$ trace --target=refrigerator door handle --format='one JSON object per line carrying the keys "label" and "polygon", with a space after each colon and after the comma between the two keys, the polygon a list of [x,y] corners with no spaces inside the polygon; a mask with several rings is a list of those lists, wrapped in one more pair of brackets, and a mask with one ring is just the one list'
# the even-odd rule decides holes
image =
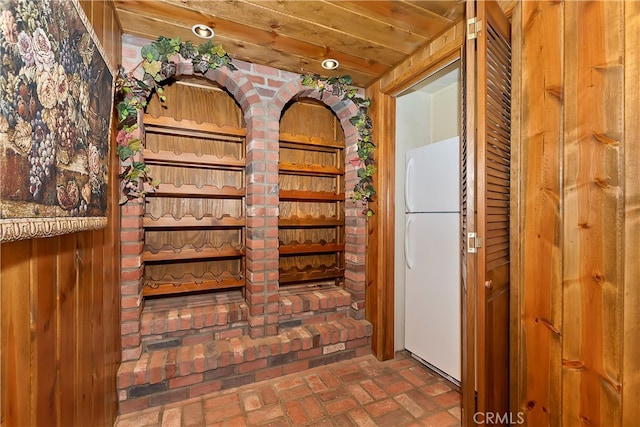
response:
{"label": "refrigerator door handle", "polygon": [[405,259],[406,265],[408,269],[413,269],[413,262],[410,258],[410,247],[409,243],[410,235],[410,224],[413,218],[409,215],[406,222],[405,229],[405,243],[404,247],[405,251]]}
{"label": "refrigerator door handle", "polygon": [[411,175],[413,168],[413,164],[414,162],[413,157],[409,157],[407,163],[405,175],[405,205],[407,212],[413,212],[413,204],[411,200],[411,193],[410,189],[411,179]]}

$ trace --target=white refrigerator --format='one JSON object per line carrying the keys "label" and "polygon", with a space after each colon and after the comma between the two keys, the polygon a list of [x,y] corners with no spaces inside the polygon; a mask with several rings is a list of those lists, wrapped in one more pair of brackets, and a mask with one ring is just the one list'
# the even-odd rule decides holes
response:
{"label": "white refrigerator", "polygon": [[410,150],[406,156],[405,200],[406,206],[405,243],[405,348],[433,368],[459,384],[461,376],[461,318],[460,213],[459,138],[456,137]]}

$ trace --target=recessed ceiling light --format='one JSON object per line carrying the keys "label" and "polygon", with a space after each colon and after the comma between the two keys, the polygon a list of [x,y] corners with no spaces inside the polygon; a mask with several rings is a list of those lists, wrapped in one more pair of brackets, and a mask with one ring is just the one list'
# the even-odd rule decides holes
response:
{"label": "recessed ceiling light", "polygon": [[212,38],[214,35],[214,31],[208,26],[204,24],[197,24],[192,27],[192,32],[197,36],[201,38],[208,39]]}
{"label": "recessed ceiling light", "polygon": [[321,64],[324,69],[331,70],[337,69],[339,65],[339,62],[335,59],[326,59],[322,61],[322,64]]}

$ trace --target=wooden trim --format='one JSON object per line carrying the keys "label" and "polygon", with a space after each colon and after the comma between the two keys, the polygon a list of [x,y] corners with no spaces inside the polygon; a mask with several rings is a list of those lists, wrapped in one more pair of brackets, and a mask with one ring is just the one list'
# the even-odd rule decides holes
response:
{"label": "wooden trim", "polygon": [[154,189],[149,185],[145,185],[145,189],[150,192],[145,197],[155,197],[159,196],[180,197],[225,198],[241,198],[245,196],[245,188],[239,188],[228,186],[218,187],[214,185],[203,185],[199,187],[194,184],[185,184],[178,186],[171,183],[161,183]]}
{"label": "wooden trim", "polygon": [[145,281],[145,285],[143,288],[143,296],[181,294],[188,292],[201,291],[205,290],[218,289],[239,288],[245,286],[245,279],[227,278],[228,279],[216,280],[211,280],[180,282],[181,281],[156,283],[149,280]]}
{"label": "wooden trim", "polygon": [[328,253],[335,252],[342,252],[346,249],[344,244],[331,243],[321,244],[323,243],[295,244],[279,245],[279,252],[281,256],[289,255],[308,254]]}
{"label": "wooden trim", "polygon": [[143,157],[147,164],[153,164],[202,168],[215,169],[221,168],[226,169],[230,169],[234,168],[239,169],[245,167],[246,163],[245,159],[237,159],[233,157],[220,157],[213,155],[200,155],[193,153],[176,153],[172,151],[163,151],[154,152],[149,149],[143,149]]}
{"label": "wooden trim", "polygon": [[340,278],[344,276],[345,269],[334,265],[332,266],[324,266],[299,269],[294,267],[287,270],[280,270],[279,275],[279,283],[285,284],[292,283],[296,283],[308,281],[315,281]]}
{"label": "wooden trim", "polygon": [[142,255],[144,262],[184,260],[210,259],[217,258],[230,258],[243,256],[245,252],[243,248],[236,248],[226,245],[222,248],[211,248],[197,249],[193,248],[173,249],[164,249],[156,251],[148,250],[144,251]]}
{"label": "wooden trim", "polygon": [[432,70],[437,67],[439,63],[443,66],[449,58],[459,55],[459,51],[464,39],[464,26],[463,22],[459,22],[433,41],[417,51],[403,62],[387,73],[379,80],[379,86],[382,93],[389,94],[395,96],[428,75],[425,70]]}
{"label": "wooden trim", "polygon": [[337,149],[344,149],[345,145],[344,141],[342,142],[327,140],[317,137],[310,137],[306,135],[290,135],[292,134],[281,132],[279,138],[281,147],[287,147],[292,146],[295,148],[303,148],[309,150],[314,150],[333,152]]}
{"label": "wooden trim", "polygon": [[521,132],[523,109],[522,94],[522,78],[523,66],[521,47],[523,42],[522,32],[517,30],[522,27],[522,4],[518,2],[513,9],[511,14],[513,32],[512,49],[512,99],[511,110],[512,114],[511,141],[511,204],[510,208],[511,216],[510,242],[511,246],[510,259],[511,263],[510,326],[510,376],[511,380],[510,395],[510,412],[517,413],[520,409],[519,405],[525,394],[525,383],[522,377],[524,371],[521,367],[524,352],[521,332],[522,328],[522,318],[521,295],[523,283],[522,274],[522,257],[520,233],[523,227],[521,218],[522,202],[521,177],[523,173],[521,157],[522,149]]}
{"label": "wooden trim", "polygon": [[242,143],[246,135],[246,128],[238,128],[226,125],[222,127],[212,123],[199,123],[195,121],[186,119],[178,120],[168,116],[154,117],[149,114],[144,114],[143,120],[145,131],[152,131],[155,133],[169,134],[183,136],[191,136],[203,138],[221,139],[226,136],[231,138],[232,141]]}
{"label": "wooden trim", "polygon": [[[475,425],[473,417],[476,407],[476,293],[476,263],[475,256],[471,255],[466,257],[466,281],[463,294],[462,333],[463,337],[462,354],[462,401],[461,424],[466,427]],[[465,42],[464,67],[462,71],[465,76],[465,103],[462,107],[465,111],[465,119],[467,159],[466,179],[467,199],[467,231],[476,230],[476,218],[475,211],[476,207],[475,180],[476,127],[475,114],[476,96],[475,98],[476,74],[475,40]],[[467,0],[466,17],[476,16],[475,2]]]}
{"label": "wooden trim", "polygon": [[345,201],[345,193],[321,192],[308,191],[300,190],[280,190],[279,197],[281,201],[316,201],[320,202],[325,201]]}
{"label": "wooden trim", "polygon": [[337,218],[328,218],[324,217],[314,218],[310,217],[308,218],[301,218],[293,217],[291,218],[280,218],[278,222],[279,226],[280,227],[331,227],[340,226],[345,224],[345,220]]}
{"label": "wooden trim", "polygon": [[198,228],[207,227],[224,227],[237,228],[245,226],[245,218],[236,218],[225,216],[221,218],[209,217],[196,218],[192,216],[187,216],[177,219],[170,215],[166,215],[160,218],[146,217],[143,220],[143,226],[145,229],[160,228],[175,228],[194,227]]}
{"label": "wooden trim", "polygon": [[325,166],[315,164],[313,165],[292,163],[288,162],[279,162],[279,169],[280,173],[307,175],[313,175],[311,176],[320,175],[335,176],[344,175],[344,169],[329,165]]}
{"label": "wooden trim", "polygon": [[395,154],[395,98],[381,92],[379,86],[373,86],[366,91],[376,108],[371,113],[378,148],[376,152],[377,172],[374,178],[377,194],[373,208],[376,213],[368,222],[368,236],[367,247],[372,249],[367,252],[367,262],[366,317],[373,325],[372,350],[379,360],[393,359],[395,353],[394,336],[394,278],[395,214],[394,210]]}

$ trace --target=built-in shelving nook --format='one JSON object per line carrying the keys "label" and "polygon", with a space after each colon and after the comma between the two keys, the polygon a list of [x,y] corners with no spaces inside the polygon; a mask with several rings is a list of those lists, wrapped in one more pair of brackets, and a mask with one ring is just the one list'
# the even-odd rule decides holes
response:
{"label": "built-in shelving nook", "polygon": [[315,99],[299,98],[289,103],[283,111],[280,122],[279,183],[279,243],[280,289],[300,287],[307,289],[311,286],[343,285],[345,270],[345,182],[344,177],[345,155],[345,137],[339,120],[327,106]]}
{"label": "built-in shelving nook", "polygon": [[[372,326],[364,317],[366,219],[360,206],[348,200],[347,191],[357,183],[357,170],[345,161],[356,156],[358,133],[350,121],[358,107],[336,96],[303,86],[298,75],[241,62],[237,70],[211,69],[201,78],[184,72],[171,84],[164,87],[165,103],[153,96],[142,118],[144,147],[143,158],[159,188],[122,206],[122,363],[118,372],[119,408],[124,413],[239,386],[370,353]],[[193,72],[189,63],[176,64],[178,70]]]}
{"label": "built-in shelving nook", "polygon": [[245,283],[245,189],[246,129],[241,109],[230,95],[208,80],[194,78],[180,81],[164,88],[167,102],[161,102],[155,97],[150,101],[143,119],[146,143],[143,155],[159,185],[157,191],[147,194],[143,222],[144,234],[144,282],[143,293],[144,297],[181,294],[224,289],[242,289]]}

